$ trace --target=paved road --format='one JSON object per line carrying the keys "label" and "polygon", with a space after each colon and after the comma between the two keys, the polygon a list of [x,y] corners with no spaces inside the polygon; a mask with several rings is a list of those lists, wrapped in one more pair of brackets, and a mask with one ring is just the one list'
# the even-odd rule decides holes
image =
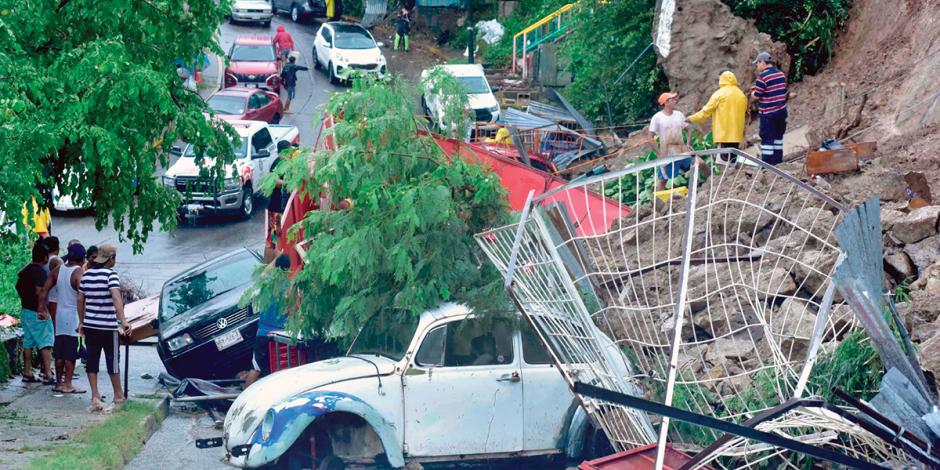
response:
{"label": "paved road", "polygon": [[[164,281],[191,266],[242,246],[260,246],[263,240],[264,217],[261,205],[256,203],[257,210],[251,220],[243,221],[227,216],[206,217],[193,225],[183,224],[170,233],[162,232],[153,233],[146,243],[142,253],[133,256],[130,243],[120,241],[116,232],[109,227],[98,232],[90,216],[78,214],[56,214],[54,222],[55,233],[61,240],[78,239],[87,245],[91,244],[112,243],[118,246],[118,271],[150,294],[157,293]],[[331,84],[323,73],[313,70],[311,52],[317,24],[295,25],[285,17],[277,17],[268,32],[259,26],[224,24],[221,28],[221,47],[228,52],[237,34],[273,34],[276,24],[284,24],[295,40],[296,48],[302,53],[298,63],[309,67],[309,71],[298,74],[297,98],[292,105],[292,113],[285,115],[282,122],[299,126],[302,145],[312,146],[316,141],[320,116],[330,95],[339,89]]]}

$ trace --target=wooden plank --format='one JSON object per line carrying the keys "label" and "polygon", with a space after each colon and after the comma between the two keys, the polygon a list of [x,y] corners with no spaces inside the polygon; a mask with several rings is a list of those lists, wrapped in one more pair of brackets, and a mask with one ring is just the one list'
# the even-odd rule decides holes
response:
{"label": "wooden plank", "polygon": [[131,327],[130,342],[134,343],[149,337],[156,336],[158,331],[151,325],[151,321],[156,319],[159,305],[159,296],[155,295],[130,303],[125,306],[125,318]]}
{"label": "wooden plank", "polygon": [[808,175],[816,175],[848,172],[857,171],[859,168],[859,159],[855,151],[847,148],[823,151],[809,151],[805,165]]}

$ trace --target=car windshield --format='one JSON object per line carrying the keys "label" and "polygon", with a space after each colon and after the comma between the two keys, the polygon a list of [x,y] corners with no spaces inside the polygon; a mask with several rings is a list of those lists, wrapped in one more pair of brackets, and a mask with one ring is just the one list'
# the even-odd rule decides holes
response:
{"label": "car windshield", "polygon": [[365,30],[358,28],[337,29],[336,34],[336,48],[341,49],[371,49],[377,47],[375,42]]}
{"label": "car windshield", "polygon": [[397,361],[403,358],[414,335],[418,324],[418,317],[403,311],[391,311],[375,316],[365,323],[350,349],[348,354],[373,354],[383,356]]}
{"label": "car windshield", "polygon": [[240,115],[245,112],[246,105],[246,101],[245,97],[221,95],[215,95],[209,99],[208,104],[211,109],[217,114]]}
{"label": "car windshield", "polygon": [[206,269],[167,284],[162,288],[159,314],[159,321],[166,321],[176,317],[224,293],[250,282],[255,268],[260,261],[248,250],[243,250],[233,258],[228,258],[221,262],[210,265]]}
{"label": "car windshield", "polygon": [[469,94],[480,94],[489,93],[490,91],[485,78],[476,76],[467,76],[465,77],[459,77],[458,79],[462,85],[466,88]]}
{"label": "car windshield", "polygon": [[233,61],[262,61],[267,62],[276,60],[273,46],[269,45],[235,45],[232,51],[230,59]]}
{"label": "car windshield", "polygon": [[[247,155],[247,150],[248,142],[247,138],[241,138],[243,139],[233,141],[233,148],[236,158],[245,158]],[[184,156],[192,158],[196,157],[196,148],[192,145],[187,145]],[[211,156],[215,153],[210,148],[206,153],[207,156]]]}

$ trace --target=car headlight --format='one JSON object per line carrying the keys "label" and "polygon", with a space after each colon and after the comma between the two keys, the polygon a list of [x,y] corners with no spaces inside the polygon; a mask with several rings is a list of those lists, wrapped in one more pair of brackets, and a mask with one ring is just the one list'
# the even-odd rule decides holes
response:
{"label": "car headlight", "polygon": [[171,352],[178,350],[193,343],[193,338],[187,333],[183,334],[170,339],[167,343],[167,345]]}
{"label": "car headlight", "polygon": [[499,112],[500,108],[497,104],[496,106],[495,106],[488,108],[488,111],[495,114]]}
{"label": "car headlight", "polygon": [[165,187],[175,187],[175,178],[173,177],[167,176],[163,176],[162,178],[162,182]]}
{"label": "car headlight", "polygon": [[224,190],[238,190],[241,186],[241,182],[239,178],[226,178],[224,181]]}
{"label": "car headlight", "polygon": [[347,57],[341,55],[337,55],[335,58],[336,63],[345,64],[349,61]]}
{"label": "car headlight", "polygon": [[266,441],[270,439],[272,431],[274,426],[275,416],[273,409],[269,409],[265,415],[263,420],[261,424],[261,440]]}

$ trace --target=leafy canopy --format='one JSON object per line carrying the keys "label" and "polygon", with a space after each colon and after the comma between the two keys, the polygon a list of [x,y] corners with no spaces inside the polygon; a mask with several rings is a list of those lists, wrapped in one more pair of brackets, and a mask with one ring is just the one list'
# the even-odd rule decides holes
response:
{"label": "leafy canopy", "polygon": [[[349,92],[334,94],[327,105],[327,112],[339,118],[331,131],[338,145],[337,150],[321,150],[313,154],[301,155],[278,166],[276,172],[289,188],[302,188],[303,197],[323,197],[328,205],[341,210],[311,210],[301,223],[305,249],[304,266],[288,283],[282,274],[270,270],[258,280],[259,303],[265,304],[277,299],[291,299],[279,302],[290,315],[289,330],[352,339],[366,320],[378,315],[402,314],[415,316],[446,301],[463,301],[482,311],[504,296],[497,272],[480,255],[472,234],[505,221],[507,211],[504,192],[496,175],[461,158],[448,158],[428,135],[419,135],[413,112],[416,95],[399,80],[388,86],[360,79]],[[439,90],[457,90],[456,80],[446,75],[439,77]],[[296,228],[287,236],[298,237]],[[274,181],[264,182],[269,191]],[[445,99],[461,100],[459,94]]]}
{"label": "leafy canopy", "polygon": [[[216,161],[216,172],[233,159],[226,128],[205,118],[206,105],[197,94],[184,89],[176,71],[176,59],[192,65],[206,47],[220,53],[213,36],[229,8],[229,0],[34,0],[28,1],[0,0],[0,77],[0,116],[0,211],[16,215],[31,197],[47,201],[53,187],[82,205],[94,204],[96,226],[100,229],[110,221],[121,236],[131,239],[138,251],[158,220],[165,228],[175,225],[179,194],[164,188],[154,175],[158,165],[166,167],[169,148],[179,139],[205,147],[225,149]],[[21,225],[21,217],[10,217]]]}

